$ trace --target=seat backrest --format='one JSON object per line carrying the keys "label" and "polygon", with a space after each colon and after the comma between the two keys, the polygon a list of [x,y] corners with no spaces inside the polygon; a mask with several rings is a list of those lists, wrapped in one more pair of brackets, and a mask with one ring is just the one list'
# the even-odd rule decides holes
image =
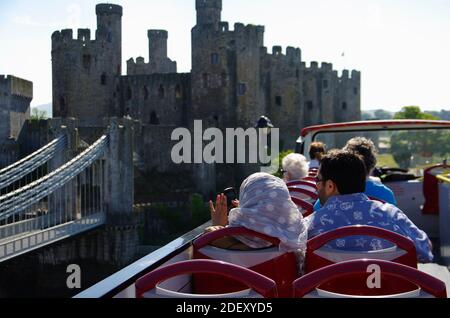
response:
{"label": "seat backrest", "polygon": [[317,191],[317,186],[315,183],[308,181],[293,181],[287,183],[288,188],[300,188],[315,192]]}
{"label": "seat backrest", "polygon": [[442,165],[437,165],[429,168],[424,171],[423,194],[424,194],[425,202],[422,211],[425,214],[439,214],[439,189],[437,175],[444,172],[446,169],[450,169],[449,165],[440,164]]}
{"label": "seat backrest", "polygon": [[[390,261],[403,264],[412,267],[417,268],[417,258],[415,246],[412,240],[397,233],[380,228],[369,226],[356,225],[336,229],[317,236],[309,240],[307,244],[307,249],[305,263],[305,272],[309,273],[326,266],[344,261],[359,259],[378,259]],[[333,249],[325,246],[327,243],[350,236],[367,236],[382,239],[392,243],[396,246],[387,249],[372,251],[349,251]]]}
{"label": "seat backrest", "polygon": [[307,189],[294,187],[288,187],[289,193],[290,191],[291,196],[297,197],[301,199],[308,200],[312,200],[315,202],[318,198],[318,193],[315,191],[311,191]]}
{"label": "seat backrest", "polygon": [[302,212],[303,217],[307,217],[314,213],[314,206],[310,203],[302,199],[297,198],[295,197],[291,197],[291,199],[297,206]]}
{"label": "seat backrest", "polygon": [[[193,259],[212,259],[229,262],[252,270],[272,279],[276,282],[278,291],[280,297],[292,297],[292,283],[298,276],[298,269],[296,257],[294,253],[280,252],[279,247],[280,242],[279,239],[240,227],[229,227],[206,234],[194,241],[193,246],[194,251]],[[195,290],[199,293],[226,293],[238,291],[243,289],[242,284],[230,282],[214,275],[194,275],[194,280]],[[273,247],[262,249],[257,249],[244,251],[228,250],[215,247],[210,245],[215,241],[224,237],[233,237],[236,236],[241,236],[257,238],[264,240],[272,244]]]}
{"label": "seat backrest", "polygon": [[313,297],[371,297],[384,298],[431,297],[446,298],[447,296],[445,283],[430,275],[409,266],[392,262],[381,260],[371,260],[363,259],[334,264],[320,269],[305,275],[294,282],[294,297],[300,298]]}
{"label": "seat backrest", "polygon": [[[265,298],[273,298],[277,297],[277,292],[276,283],[272,280],[262,275],[243,267],[218,261],[208,260],[191,260],[176,263],[158,269],[137,280],[135,284],[137,298],[194,298],[198,297],[205,298],[252,298],[257,297],[254,292]],[[245,288],[235,293],[228,294],[202,295],[184,292],[180,292],[183,286],[176,290],[167,290],[160,285],[168,280],[184,275],[189,275],[195,273],[204,273],[218,275],[227,279],[236,280],[243,284]]]}
{"label": "seat backrest", "polygon": [[317,177],[318,173],[318,170],[314,169],[310,169],[308,173],[308,177]]}

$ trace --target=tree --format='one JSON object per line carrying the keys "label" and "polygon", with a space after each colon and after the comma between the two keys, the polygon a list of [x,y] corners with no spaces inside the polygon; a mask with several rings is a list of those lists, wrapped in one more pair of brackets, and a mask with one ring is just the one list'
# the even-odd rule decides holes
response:
{"label": "tree", "polygon": [[384,109],[378,109],[380,110],[376,110],[374,114],[376,119],[383,120],[385,120],[392,119],[393,115],[393,114],[388,111],[382,110]]}
{"label": "tree", "polygon": [[395,114],[394,119],[413,119],[434,120],[438,120],[440,119],[432,115],[421,111],[421,108],[417,106],[405,106],[407,107],[403,107],[401,111]]}
{"label": "tree", "polygon": [[[427,158],[431,158],[435,155],[444,155],[449,152],[449,147],[446,143],[450,135],[444,131],[435,131],[430,130],[426,131],[411,131],[395,132],[391,137],[391,148],[392,154],[401,168],[409,168],[411,164],[411,158],[414,156],[419,156]],[[408,107],[403,107],[401,111],[395,114],[394,119],[408,119],[431,120],[439,120],[439,118],[421,111],[420,107],[416,106],[406,106]]]}
{"label": "tree", "polygon": [[46,111],[40,110],[37,108],[33,108],[31,114],[31,120],[36,120],[36,121],[40,120],[44,120],[48,118],[47,113]]}

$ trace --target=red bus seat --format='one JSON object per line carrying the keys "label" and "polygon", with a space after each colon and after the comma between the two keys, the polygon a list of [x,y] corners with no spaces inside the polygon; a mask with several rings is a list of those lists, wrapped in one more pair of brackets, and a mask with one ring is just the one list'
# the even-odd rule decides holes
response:
{"label": "red bus seat", "polygon": [[287,185],[288,188],[299,188],[315,192],[317,191],[317,186],[315,183],[308,181],[291,181],[293,182],[288,182]]}
{"label": "red bus seat", "polygon": [[423,194],[424,194],[425,202],[422,211],[425,214],[435,214],[435,215],[439,214],[439,183],[437,178],[437,174],[444,173],[445,169],[450,169],[449,165],[440,164],[442,165],[437,165],[429,168],[424,171]]}
{"label": "red bus seat", "polygon": [[[364,259],[334,264],[305,275],[294,282],[294,297],[299,298],[314,298],[319,297],[344,298],[360,297],[393,298],[425,298],[429,297],[446,298],[447,296],[445,283],[430,275],[409,266],[392,262],[381,260],[370,260]],[[368,282],[375,283],[379,278],[379,286],[369,286]]]}
{"label": "red bus seat", "polygon": [[302,212],[303,217],[307,217],[314,213],[314,206],[310,203],[306,201],[295,197],[291,197],[291,199],[297,206]]}
{"label": "red bus seat", "polygon": [[317,201],[318,197],[318,193],[315,191],[311,191],[306,189],[291,187],[288,188],[291,197],[295,197],[306,201],[309,203],[313,204]]}
{"label": "red bus seat", "polygon": [[[245,268],[235,265],[217,261],[207,260],[191,260],[173,264],[156,270],[137,280],[135,284],[137,298],[263,298],[273,298],[277,297],[276,283],[272,280],[262,275]],[[224,278],[238,281],[244,285],[245,289],[235,293],[228,294],[202,295],[190,293],[186,288],[184,283],[178,284],[173,282],[180,276],[193,274],[194,273],[205,273],[219,275]]]}
{"label": "red bus seat", "polygon": [[[413,241],[408,238],[396,233],[380,228],[369,226],[358,226],[352,226],[344,227],[324,233],[309,240],[307,244],[307,249],[305,263],[305,272],[309,273],[326,266],[344,261],[359,259],[378,259],[390,261],[403,264],[412,267],[417,268],[417,259],[416,250]],[[379,238],[393,243],[395,246],[387,249],[372,251],[348,251],[329,248],[324,245],[338,239],[351,236],[366,236]]]}
{"label": "red bus seat", "polygon": [[[229,227],[206,234],[195,240],[193,244],[194,250],[193,259],[213,259],[235,264],[252,270],[272,279],[276,282],[279,295],[284,298],[292,296],[292,283],[298,276],[298,268],[296,256],[293,252],[286,253],[279,250],[280,240],[245,228],[235,228]],[[243,289],[242,284],[232,283],[224,281],[224,279],[215,275],[194,275],[195,291],[202,294],[228,293]],[[274,247],[246,251],[226,250],[209,245],[222,237],[244,236],[260,238],[272,244]]]}

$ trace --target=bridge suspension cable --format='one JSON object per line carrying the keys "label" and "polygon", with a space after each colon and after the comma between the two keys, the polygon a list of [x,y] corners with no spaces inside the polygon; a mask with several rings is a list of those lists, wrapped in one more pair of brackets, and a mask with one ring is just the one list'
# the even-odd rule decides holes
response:
{"label": "bridge suspension cable", "polygon": [[65,135],[62,135],[52,141],[45,146],[23,159],[1,170],[0,171],[0,189],[7,187],[31,173],[43,165],[54,157],[56,153],[63,150],[66,146],[67,141]]}

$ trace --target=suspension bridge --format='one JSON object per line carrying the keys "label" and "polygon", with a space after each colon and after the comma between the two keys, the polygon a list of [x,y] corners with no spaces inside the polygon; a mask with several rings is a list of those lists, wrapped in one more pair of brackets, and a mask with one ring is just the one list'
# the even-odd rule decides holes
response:
{"label": "suspension bridge", "polygon": [[79,148],[79,140],[75,120],[68,120],[55,119],[52,123],[53,128],[49,134],[49,143],[23,159],[5,168],[0,171],[0,263],[69,238],[77,236],[107,224],[119,224],[121,220],[126,220],[132,212],[133,198],[133,161],[132,122],[126,119],[111,119],[105,132],[91,145],[83,149]]}

